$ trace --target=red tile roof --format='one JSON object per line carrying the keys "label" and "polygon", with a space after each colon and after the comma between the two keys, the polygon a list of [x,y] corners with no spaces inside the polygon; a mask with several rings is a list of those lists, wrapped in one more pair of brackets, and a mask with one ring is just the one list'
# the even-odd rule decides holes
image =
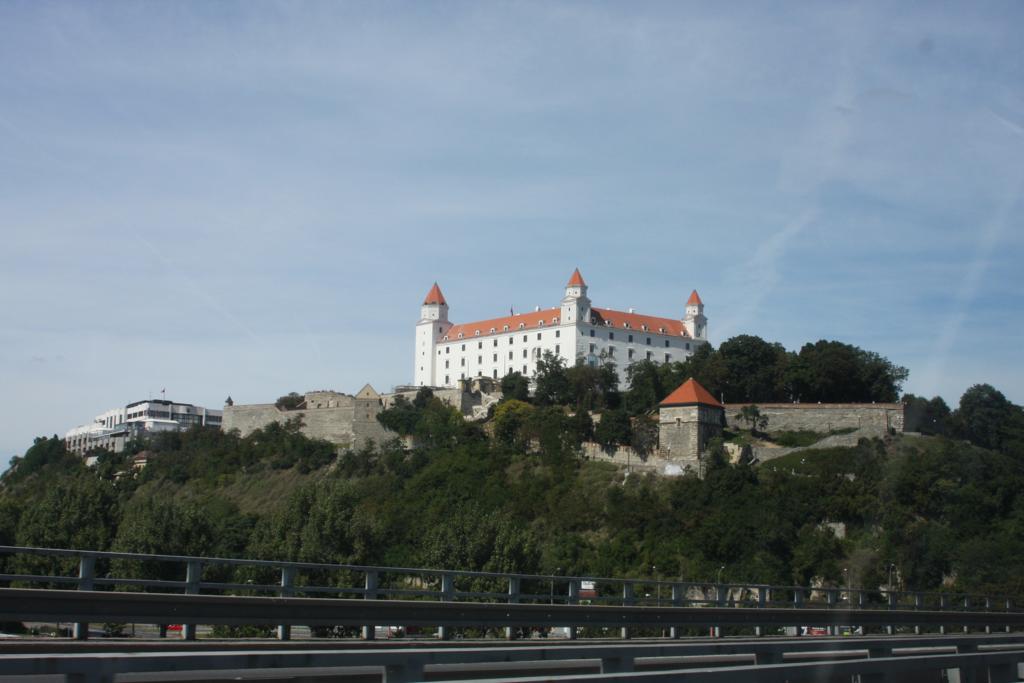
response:
{"label": "red tile roof", "polygon": [[[481,337],[490,335],[493,328],[495,334],[519,330],[522,323],[524,329],[532,329],[559,324],[561,308],[551,308],[528,313],[518,314],[497,318],[453,325],[447,333],[448,341],[458,340],[460,332],[464,338],[477,336],[477,331]],[[506,325],[509,330],[504,330]]]}
{"label": "red tile roof", "polygon": [[626,329],[664,334],[668,335],[690,337],[681,320],[672,319],[599,308],[591,308],[593,317],[597,318],[597,325],[603,325],[607,322],[609,327],[617,329]]}
{"label": "red tile roof", "polygon": [[687,302],[687,305],[701,305],[703,303],[696,290],[693,290]]}
{"label": "red tile roof", "polygon": [[722,408],[722,404],[718,401],[700,384],[692,378],[689,378],[658,405],[663,406],[702,404]]}
{"label": "red tile roof", "polygon": [[573,273],[567,285],[568,286],[585,286],[585,283],[582,277],[578,268],[576,268]]}
{"label": "red tile roof", "polygon": [[435,304],[447,305],[444,297],[437,283],[435,282],[424,300],[424,305]]}
{"label": "red tile roof", "polygon": [[[458,340],[460,332],[464,338],[490,335],[493,328],[495,334],[515,331],[521,329],[536,329],[559,324],[561,308],[550,308],[539,311],[453,325],[447,333],[448,341]],[[597,326],[606,326],[612,330],[627,330],[631,332],[660,334],[674,336],[690,337],[681,320],[671,319],[599,308],[591,308],[591,314]],[[507,324],[508,330],[504,329]]]}

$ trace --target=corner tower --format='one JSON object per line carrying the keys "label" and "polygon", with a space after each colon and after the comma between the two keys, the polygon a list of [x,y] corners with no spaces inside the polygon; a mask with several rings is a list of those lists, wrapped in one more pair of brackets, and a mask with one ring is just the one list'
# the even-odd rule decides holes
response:
{"label": "corner tower", "polygon": [[435,368],[437,363],[436,346],[451,326],[448,317],[448,305],[436,281],[423,300],[420,318],[416,326],[414,381],[415,386],[436,386]]}
{"label": "corner tower", "polygon": [[707,341],[707,319],[703,314],[704,305],[697,291],[693,290],[686,304],[686,312],[683,323],[688,333],[693,339]]}
{"label": "corner tower", "polygon": [[587,295],[587,286],[578,268],[576,268],[566,286],[565,295],[561,303],[560,324],[565,325],[575,325],[581,322],[585,322],[589,319],[590,301]]}

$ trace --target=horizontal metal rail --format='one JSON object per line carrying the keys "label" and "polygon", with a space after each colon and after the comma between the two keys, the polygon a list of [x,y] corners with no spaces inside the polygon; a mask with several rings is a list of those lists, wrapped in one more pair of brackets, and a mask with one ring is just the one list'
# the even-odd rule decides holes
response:
{"label": "horizontal metal rail", "polygon": [[[1024,658],[1024,637],[1018,636],[948,637],[767,640],[675,644],[496,647],[472,648],[383,648],[352,650],[291,650],[175,652],[24,654],[0,656],[0,674],[13,676],[74,674],[86,681],[110,681],[115,674],[164,671],[249,670],[311,667],[330,668],[380,667],[385,683],[406,683],[423,679],[426,670],[447,665],[505,664],[504,670],[481,669],[480,678],[521,670],[526,663],[592,662],[600,667],[600,674],[563,676],[555,681],[609,681],[631,672],[630,680],[662,681],[668,675],[703,681],[702,672],[714,676],[708,680],[778,680],[777,675],[813,674],[825,667],[833,671],[840,662],[849,673],[895,672],[960,667],[965,665],[1012,668]],[[746,658],[739,666],[711,669],[678,669],[682,659],[732,655]],[[833,655],[825,661],[785,661],[788,655],[808,654]],[[636,666],[657,664],[660,660],[675,668],[670,671],[636,672]],[[859,653],[859,659],[849,660],[849,653]],[[945,650],[921,654],[925,648]],[[526,682],[537,679],[509,679]]]}
{"label": "horizontal metal rail", "polygon": [[[473,598],[480,599],[507,598],[508,594],[489,591],[456,590],[455,579],[486,579],[551,586],[548,593],[516,591],[518,601],[576,602],[586,600],[596,603],[621,604],[628,600],[631,604],[716,604],[755,603],[759,606],[791,604],[797,607],[810,604],[841,605],[859,608],[887,608],[897,606],[921,608],[932,606],[947,610],[980,611],[1017,610],[1009,597],[940,592],[884,590],[837,586],[815,587],[664,579],[659,577],[613,577],[510,573],[267,560],[8,546],[0,546],[0,555],[21,555],[75,558],[80,561],[119,560],[142,562],[164,562],[206,568],[215,566],[260,568],[280,571],[291,570],[294,577],[301,570],[324,572],[350,572],[378,579],[372,591],[364,586],[322,586],[294,583],[291,587],[294,592],[332,592],[362,595],[372,592],[376,600],[391,594],[446,599]],[[205,582],[199,577],[194,583],[131,577],[91,576],[92,585],[114,587],[119,585],[182,590],[194,589],[223,590],[280,591],[280,585]],[[435,582],[452,581],[452,590],[415,589],[383,585],[379,579],[386,576],[419,577]],[[0,581],[30,583],[76,583],[84,577],[2,573]],[[602,589],[592,596],[581,595],[580,585],[590,581]],[[687,589],[695,589],[708,597],[696,598],[687,595]],[[555,593],[554,585],[570,587],[567,593]],[[617,585],[621,590],[608,591]]]}
{"label": "horizontal metal rail", "polygon": [[845,625],[870,626],[903,625],[1024,626],[1024,612],[949,612],[922,610],[862,610],[806,608],[720,608],[510,604],[413,601],[375,601],[344,599],[195,595],[25,589],[0,589],[0,620],[161,623],[325,625],[391,624],[409,626],[498,627],[543,626],[634,627],[663,628],[685,626],[840,626]]}

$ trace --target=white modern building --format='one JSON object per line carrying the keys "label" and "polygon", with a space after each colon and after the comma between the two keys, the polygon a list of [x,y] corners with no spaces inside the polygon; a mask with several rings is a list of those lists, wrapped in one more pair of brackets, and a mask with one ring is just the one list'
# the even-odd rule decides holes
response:
{"label": "white modern building", "polygon": [[148,399],[109,410],[95,417],[91,423],[73,428],[65,434],[65,444],[68,451],[83,455],[94,449],[104,448],[113,452],[122,452],[129,440],[157,432],[187,429],[195,425],[221,427],[222,411],[163,399]]}
{"label": "white modern building", "polygon": [[480,321],[456,324],[448,320],[449,307],[438,285],[434,284],[425,298],[416,328],[414,382],[418,386],[451,387],[460,380],[481,377],[499,378],[515,371],[531,378],[535,373],[537,360],[547,351],[561,357],[569,367],[580,361],[591,364],[614,363],[624,385],[626,369],[636,361],[674,362],[684,360],[707,341],[707,322],[700,297],[694,289],[687,302],[684,316],[678,319],[593,307],[587,295],[587,286],[577,268],[566,286],[560,306]]}

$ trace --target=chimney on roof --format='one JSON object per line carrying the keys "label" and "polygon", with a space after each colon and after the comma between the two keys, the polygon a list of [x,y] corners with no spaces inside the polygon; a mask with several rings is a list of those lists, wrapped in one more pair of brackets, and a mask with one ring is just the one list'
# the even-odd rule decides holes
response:
{"label": "chimney on roof", "polygon": [[635,309],[631,307],[631,308],[628,309],[628,311],[630,314],[634,314],[635,313]]}

